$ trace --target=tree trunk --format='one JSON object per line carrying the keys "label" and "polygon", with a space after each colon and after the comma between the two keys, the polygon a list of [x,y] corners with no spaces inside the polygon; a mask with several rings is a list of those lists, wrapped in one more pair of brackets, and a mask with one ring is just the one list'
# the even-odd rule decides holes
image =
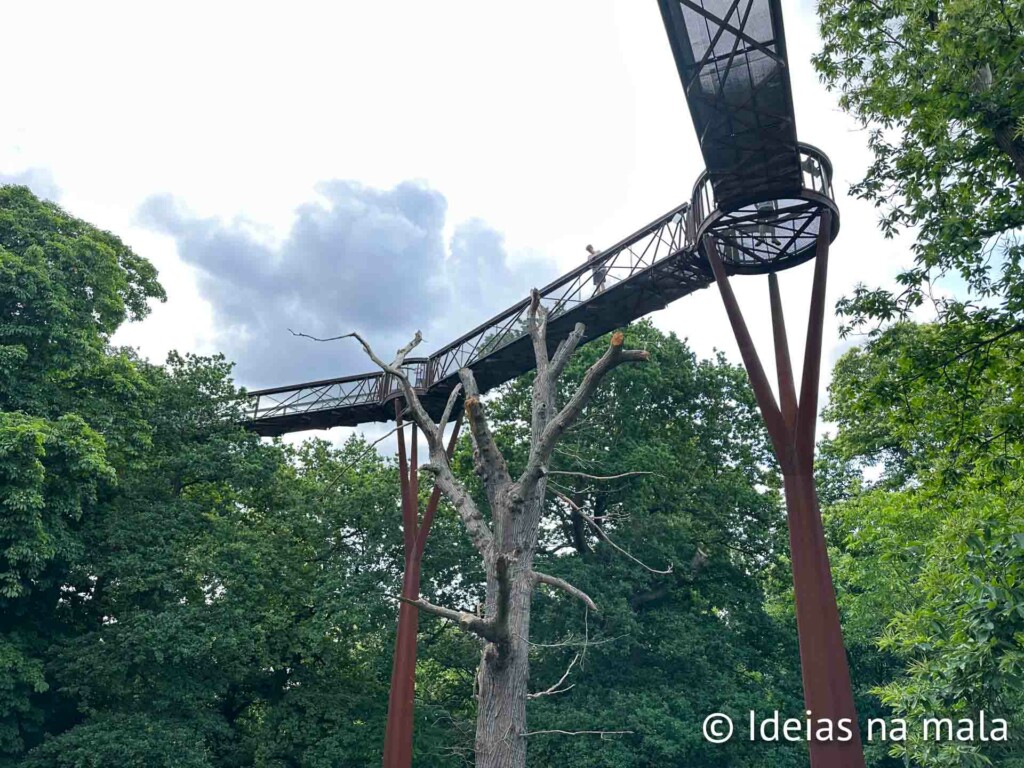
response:
{"label": "tree trunk", "polygon": [[476,768],[524,768],[526,764],[526,705],[529,688],[529,645],[532,593],[535,586],[533,571],[534,553],[546,489],[546,479],[542,478],[527,498],[518,503],[512,502],[493,516],[500,524],[495,527],[494,546],[508,557],[506,617],[502,617],[500,571],[498,567],[488,567],[487,616],[504,628],[501,637],[486,644],[478,671],[479,691],[476,740]]}
{"label": "tree trunk", "polygon": [[508,623],[509,637],[501,643],[488,643],[483,653],[478,673],[479,696],[475,747],[477,768],[521,768],[526,765],[526,707],[529,679],[529,654],[530,596],[533,586],[528,568],[514,575],[510,586]]}
{"label": "tree trunk", "polygon": [[1001,123],[997,123],[992,126],[992,130],[996,144],[1010,159],[1019,177],[1024,181],[1024,142],[1016,137],[1016,126],[1010,119]]}

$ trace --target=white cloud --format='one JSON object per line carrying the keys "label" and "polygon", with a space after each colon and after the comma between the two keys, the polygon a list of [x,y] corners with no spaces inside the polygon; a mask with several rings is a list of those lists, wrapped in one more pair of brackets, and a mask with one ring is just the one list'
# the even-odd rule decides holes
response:
{"label": "white cloud", "polygon": [[225,222],[191,215],[177,199],[167,196],[151,196],[140,206],[139,223],[173,237],[181,260],[196,270],[200,296],[212,306],[217,346],[237,363],[236,376],[249,387],[274,386],[284,381],[315,380],[368,369],[371,365],[353,340],[326,347],[295,336],[297,332],[324,339],[357,330],[384,356],[407,343],[415,330],[423,330],[426,340],[421,352],[427,353],[494,314],[499,309],[525,297],[533,284],[544,284],[558,274],[551,263],[526,261],[509,265],[502,236],[479,219],[455,225],[449,247],[445,244],[446,204],[444,196],[424,185],[405,182],[385,192],[351,182],[333,181],[319,185],[320,199],[300,205],[288,234],[276,245],[262,241],[245,222]]}
{"label": "white cloud", "polygon": [[59,201],[60,195],[60,188],[56,183],[51,172],[46,168],[31,167],[14,173],[0,172],[0,185],[16,185],[27,186],[36,196],[53,201]]}

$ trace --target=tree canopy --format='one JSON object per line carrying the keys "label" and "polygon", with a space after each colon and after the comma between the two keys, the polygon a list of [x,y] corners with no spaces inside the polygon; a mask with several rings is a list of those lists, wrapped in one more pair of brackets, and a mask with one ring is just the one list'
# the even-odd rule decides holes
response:
{"label": "tree canopy", "polygon": [[[833,562],[849,640],[870,658],[876,671],[866,682],[889,711],[914,723],[933,716],[974,717],[981,711],[1010,720],[1010,729],[1019,733],[1024,675],[1024,594],[1021,569],[1024,558],[1024,502],[1020,480],[1022,437],[1019,427],[1020,337],[1012,335],[951,358],[949,350],[962,348],[962,325],[896,325],[862,348],[847,353],[836,366],[827,415],[838,427],[825,452],[859,471],[844,476],[856,478],[863,467],[878,474],[874,482],[855,481],[829,508],[829,526],[835,546]],[[908,742],[907,756],[921,766],[1020,765],[1024,757],[1019,738],[1007,743],[927,743],[916,732]]]}
{"label": "tree canopy", "polygon": [[839,304],[853,328],[902,317],[935,297],[929,287],[944,276],[962,283],[966,290],[937,302],[940,314],[1012,325],[1021,322],[1022,306],[1020,229],[1024,219],[1024,137],[1019,130],[1024,112],[1024,10],[1020,0],[823,0],[818,5],[823,45],[814,62],[826,86],[839,90],[841,106],[865,125],[874,160],[864,178],[853,187],[853,192],[879,207],[881,230],[890,236],[903,229],[914,233],[913,263],[899,274],[897,291],[865,285]]}
{"label": "tree canopy", "polygon": [[[120,324],[142,318],[163,294],[154,267],[119,240],[14,186],[0,189],[0,767],[315,768],[379,765],[403,554],[397,468],[365,440],[262,441],[239,427],[239,393],[225,359],[175,353],[158,365],[110,342]],[[816,63],[827,82],[843,91],[843,105],[869,125],[875,164],[856,192],[880,204],[885,231],[912,228],[917,245],[897,292],[864,287],[840,303],[852,329],[872,327],[869,337],[838,360],[825,415],[834,433],[822,442],[817,475],[860,717],[974,716],[979,710],[1011,720],[1009,743],[934,743],[913,734],[906,744],[868,743],[869,766],[1024,766],[1024,557],[1022,490],[1020,208],[1021,6],[1012,2],[833,1],[820,4],[825,46]],[[627,345],[649,352],[649,364],[612,371],[550,460],[536,566],[585,590],[600,609],[593,612],[561,591],[541,591],[532,607],[529,759],[533,766],[797,766],[807,761],[803,744],[734,741],[710,746],[698,728],[710,712],[803,711],[785,527],[774,461],[744,373],[722,359],[698,360],[683,341],[641,321],[625,329]],[[424,615],[420,624],[414,764],[428,768],[471,764],[479,647],[449,624]],[[452,507],[442,503],[427,546],[422,593],[435,602],[473,611],[483,597],[479,560]],[[527,463],[533,377],[527,374],[487,397],[496,443],[515,472]],[[936,323],[907,321],[941,275],[958,275],[962,290],[936,302]],[[488,497],[473,471],[472,446],[463,438],[452,467],[487,516]],[[571,392],[603,348],[583,346],[558,385]]]}
{"label": "tree canopy", "polygon": [[[402,554],[397,470],[361,437],[338,446],[316,439],[295,446],[260,440],[237,426],[238,393],[224,359],[174,353],[160,366],[109,344],[119,323],[146,315],[146,302],[163,297],[154,268],[119,241],[17,187],[0,189],[4,377],[0,381],[0,540],[0,765],[22,768],[106,766],[357,766],[379,764]],[[541,693],[565,676],[566,690],[529,701],[537,729],[630,731],[613,739],[531,736],[531,764],[645,766],[697,759],[708,765],[765,765],[765,755],[746,743],[711,749],[693,728],[694,719],[713,703],[740,712],[763,700],[799,706],[799,671],[789,616],[772,613],[765,585],[782,569],[783,518],[763,432],[741,371],[721,360],[697,361],[683,342],[643,322],[628,330],[629,343],[651,351],[650,366],[615,372],[551,463],[558,494],[549,498],[543,521],[543,567],[592,589],[602,611],[590,613],[558,591],[537,598],[534,688]],[[441,621],[421,619],[415,764],[438,767],[464,763],[472,746],[474,644]],[[481,573],[453,509],[441,505],[424,561],[424,594],[449,604],[473,605]],[[489,403],[499,441],[513,464],[524,460],[521,426],[529,401],[529,377],[504,387]],[[453,463],[477,493],[468,441],[462,441]],[[571,388],[599,351],[588,345],[566,375]],[[775,751],[772,765],[798,764],[799,746]]]}

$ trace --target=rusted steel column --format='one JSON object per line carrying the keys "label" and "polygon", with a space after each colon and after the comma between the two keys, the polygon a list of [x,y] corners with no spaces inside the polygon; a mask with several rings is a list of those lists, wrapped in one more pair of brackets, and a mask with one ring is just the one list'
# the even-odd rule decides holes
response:
{"label": "rusted steel column", "polygon": [[[383,756],[383,768],[400,768],[411,765],[412,735],[411,703],[408,690],[410,676],[415,674],[416,640],[418,609],[404,600],[399,603],[399,616],[395,643]],[[418,599],[419,577],[416,558],[413,557],[413,544],[416,535],[414,511],[416,502],[412,492],[400,400],[395,403],[404,548],[404,568],[401,596],[407,600]]]}
{"label": "rusted steel column", "polygon": [[[418,608],[410,602],[419,599],[422,559],[425,543],[440,500],[440,489],[434,486],[421,522],[419,518],[417,460],[417,431],[414,424],[412,434],[411,461],[407,457],[400,402],[396,401],[396,416],[403,525],[404,555],[404,570],[393,664],[383,756],[383,768],[410,768],[412,761],[414,722],[415,673],[417,654]],[[461,418],[456,421],[447,449],[450,458],[456,444],[461,424]]]}
{"label": "rusted steel column", "polygon": [[864,768],[865,764],[850,677],[813,474],[814,446],[824,313],[824,302],[831,216],[827,210],[820,219],[810,314],[799,403],[796,396],[777,278],[768,276],[781,407],[776,402],[712,238],[705,241],[706,250],[763,417],[783,474],[805,704],[813,720],[828,720],[835,726],[847,719],[853,737],[848,741],[837,740],[843,734],[836,726],[833,740],[812,739],[809,745],[811,768]]}
{"label": "rusted steel column", "polygon": [[777,373],[781,410],[785,423],[790,430],[794,429],[797,415],[798,404],[785,324],[780,291],[776,273],[771,273],[768,277]]}

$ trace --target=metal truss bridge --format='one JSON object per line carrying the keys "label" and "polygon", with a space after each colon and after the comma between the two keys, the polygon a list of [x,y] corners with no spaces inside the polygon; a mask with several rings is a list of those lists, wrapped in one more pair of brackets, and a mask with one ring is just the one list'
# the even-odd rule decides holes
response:
{"label": "metal truss bridge", "polygon": [[[704,250],[705,237],[712,236],[730,274],[762,274],[795,266],[813,257],[822,211],[832,211],[830,241],[838,234],[839,216],[833,199],[831,163],[819,149],[797,142],[786,47],[779,0],[658,0],[707,169],[694,186],[692,198],[540,290],[541,302],[549,312],[548,339],[553,348],[581,321],[592,340],[714,282]],[[399,384],[381,371],[248,392],[244,423],[256,433],[267,436],[393,419]],[[405,369],[430,414],[439,417],[463,367],[471,368],[483,392],[532,369],[535,363],[526,325],[529,297],[524,299],[428,357],[407,359]]]}

